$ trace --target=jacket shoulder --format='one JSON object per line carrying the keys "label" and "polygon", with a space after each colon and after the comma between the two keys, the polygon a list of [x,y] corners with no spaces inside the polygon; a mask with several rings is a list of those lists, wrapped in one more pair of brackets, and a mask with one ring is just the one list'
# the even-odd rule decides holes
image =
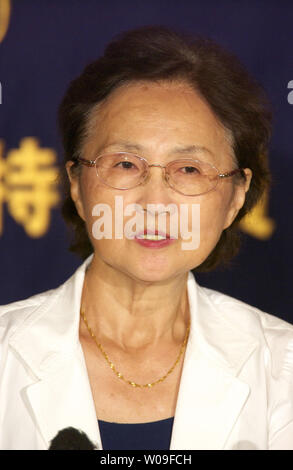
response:
{"label": "jacket shoulder", "polygon": [[262,344],[270,358],[272,368],[272,372],[275,377],[286,376],[286,380],[293,382],[293,325],[290,323],[272,314],[263,311],[251,305],[222,293],[203,287],[200,288],[202,293],[224,318],[231,324],[242,331],[247,333],[258,341],[261,346]]}
{"label": "jacket shoulder", "polygon": [[200,289],[215,307],[225,314],[230,319],[235,319],[237,322],[243,318],[249,327],[250,321],[258,323],[261,328],[268,331],[271,330],[287,330],[293,333],[293,324],[290,323],[270,313],[265,312],[258,308],[226,294],[204,287],[200,287]]}
{"label": "jacket shoulder", "polygon": [[4,305],[0,305],[0,326],[1,330],[14,329],[18,327],[21,323],[27,320],[34,312],[37,309],[43,304],[45,304],[52,296],[56,295],[62,286],[42,292],[29,297],[25,299],[20,300]]}
{"label": "jacket shoulder", "polygon": [[23,325],[30,325],[45,316],[44,320],[46,323],[46,315],[50,310],[52,308],[58,308],[59,302],[71,301],[76,289],[80,289],[83,282],[84,274],[87,267],[90,263],[93,255],[90,255],[76,270],[73,274],[60,285],[55,288],[36,294],[25,299],[0,306],[0,338],[9,336],[16,330]]}

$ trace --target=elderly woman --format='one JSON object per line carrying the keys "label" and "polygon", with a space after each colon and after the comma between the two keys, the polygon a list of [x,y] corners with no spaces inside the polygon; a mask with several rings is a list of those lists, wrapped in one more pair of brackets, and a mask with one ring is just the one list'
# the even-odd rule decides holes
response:
{"label": "elderly woman", "polygon": [[[270,114],[261,90],[248,75],[235,58],[210,41],[199,38],[192,39],[163,28],[144,28],[124,34],[108,46],[103,57],[89,65],[70,86],[60,107],[59,116],[65,154],[68,188],[63,210],[66,220],[74,226],[76,236],[72,248],[86,259],[72,277],[60,287],[1,308],[1,367],[0,401],[2,449],[47,449],[59,431],[71,427],[84,432],[98,449],[293,449],[293,326],[242,302],[198,285],[191,271],[209,270],[233,257],[238,249],[237,226],[240,220],[257,202],[268,184],[267,151],[270,129]],[[131,230],[117,230],[130,224],[133,213],[137,216]],[[159,219],[164,214],[166,229],[162,230]]]}

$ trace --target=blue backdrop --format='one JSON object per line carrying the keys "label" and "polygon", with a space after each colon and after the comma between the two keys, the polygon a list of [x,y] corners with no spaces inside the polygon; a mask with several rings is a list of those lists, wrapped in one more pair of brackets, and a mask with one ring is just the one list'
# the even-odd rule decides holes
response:
{"label": "blue backdrop", "polygon": [[238,298],[293,323],[292,266],[292,204],[293,164],[292,157],[293,81],[293,2],[284,0],[244,0],[240,1],[228,0],[143,0],[86,0],[0,0],[0,241],[1,245],[0,284],[0,304],[8,303],[57,286],[69,277],[80,263],[80,259],[68,251],[69,236],[58,207],[59,189],[51,186],[62,160],[62,150],[56,124],[57,107],[70,80],[80,73],[85,65],[99,56],[108,42],[115,34],[137,26],[158,24],[209,36],[236,54],[267,91],[274,111],[274,131],[271,144],[270,163],[273,175],[273,188],[267,200],[257,208],[250,222],[242,225],[244,247],[231,268],[197,276],[200,283]]}

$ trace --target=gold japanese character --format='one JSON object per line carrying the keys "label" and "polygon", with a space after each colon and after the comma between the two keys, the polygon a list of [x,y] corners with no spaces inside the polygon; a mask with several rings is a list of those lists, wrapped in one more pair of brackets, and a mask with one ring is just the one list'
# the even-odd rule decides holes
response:
{"label": "gold japanese character", "polygon": [[252,236],[261,240],[265,240],[269,239],[272,235],[275,229],[275,221],[268,216],[268,193],[266,192],[259,202],[250,213],[245,216],[240,223],[241,230]]}
{"label": "gold japanese character", "polygon": [[5,167],[5,160],[3,159],[4,149],[4,143],[1,139],[0,142],[0,235],[2,234],[3,226],[3,204],[5,196],[5,187],[4,183]]}
{"label": "gold japanese character", "polygon": [[11,11],[11,7],[10,0],[0,0],[0,42],[3,40],[6,34],[8,28],[10,17]]}
{"label": "gold japanese character", "polygon": [[47,231],[50,219],[50,209],[59,202],[59,196],[56,183],[57,182],[58,170],[52,166],[56,160],[56,154],[52,149],[46,148],[40,148],[37,139],[28,137],[21,140],[19,149],[13,149],[8,152],[5,163],[5,198],[9,212],[16,221],[23,225],[27,234],[32,237],[40,237]]}

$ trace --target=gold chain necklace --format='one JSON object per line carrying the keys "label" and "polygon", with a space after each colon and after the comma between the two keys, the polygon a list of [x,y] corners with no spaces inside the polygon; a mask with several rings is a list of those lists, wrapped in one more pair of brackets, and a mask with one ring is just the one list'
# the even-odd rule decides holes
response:
{"label": "gold chain necklace", "polygon": [[90,334],[94,340],[96,344],[105,358],[110,367],[117,377],[133,387],[150,388],[159,383],[162,382],[172,373],[179,361],[186,345],[189,334],[190,327],[190,323],[188,324],[184,340],[180,349],[178,357],[173,365],[164,376],[157,380],[151,383],[143,384],[139,384],[133,381],[127,379],[119,372],[117,370],[114,365],[110,360],[107,354],[104,350],[102,346],[97,340],[88,323],[85,315],[83,311],[80,311],[81,315],[83,319]]}

